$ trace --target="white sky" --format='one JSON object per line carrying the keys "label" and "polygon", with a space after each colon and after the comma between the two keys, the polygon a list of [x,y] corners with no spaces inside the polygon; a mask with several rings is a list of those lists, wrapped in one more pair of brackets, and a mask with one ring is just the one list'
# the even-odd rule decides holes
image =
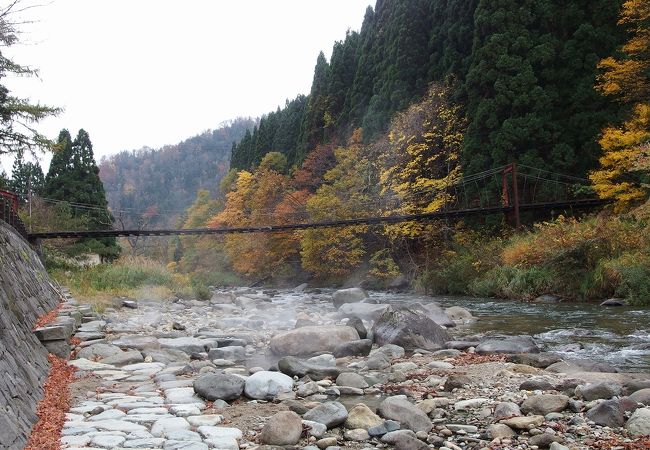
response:
{"label": "white sky", "polygon": [[[80,127],[89,132],[97,159],[121,151],[176,143],[238,116],[257,116],[270,111],[300,93],[308,93],[317,56],[322,49],[329,58],[334,41],[344,39],[347,28],[359,31],[367,5],[374,5],[374,0],[55,0],[23,13],[24,18],[34,22],[22,26],[22,41],[5,52],[18,63],[40,69],[40,79],[3,79],[14,94],[66,110],[58,117],[45,120],[38,129],[55,139],[61,128],[68,128],[74,136]],[[5,158],[1,163],[9,174],[12,163]],[[35,4],[38,0],[22,0],[22,6]],[[0,0],[0,5],[6,5],[9,0]]]}

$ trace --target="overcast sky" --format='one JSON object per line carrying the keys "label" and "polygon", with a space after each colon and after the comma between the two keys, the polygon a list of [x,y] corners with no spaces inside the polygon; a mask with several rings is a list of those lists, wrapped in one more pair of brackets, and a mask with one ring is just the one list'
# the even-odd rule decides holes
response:
{"label": "overcast sky", "polygon": [[[374,4],[374,0],[55,0],[21,14],[32,23],[21,26],[23,42],[10,48],[7,54],[19,63],[39,68],[40,79],[3,79],[14,93],[45,104],[63,107],[65,111],[60,116],[45,120],[38,128],[54,139],[61,128],[68,128],[74,136],[80,127],[89,132],[97,158],[121,151],[176,143],[238,116],[259,116],[301,93],[308,93],[317,56],[322,49],[329,58],[334,41],[343,39],[347,29],[359,30],[366,7]],[[37,0],[22,0],[23,5],[35,4]],[[2,164],[9,173],[10,163],[5,159]]]}

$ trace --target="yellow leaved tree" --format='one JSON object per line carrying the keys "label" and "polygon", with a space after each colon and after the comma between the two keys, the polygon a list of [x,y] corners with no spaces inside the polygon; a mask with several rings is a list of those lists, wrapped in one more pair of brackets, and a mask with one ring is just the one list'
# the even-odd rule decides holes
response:
{"label": "yellow leaved tree", "polygon": [[623,104],[631,107],[631,115],[620,127],[610,126],[604,130],[600,142],[603,152],[600,162],[600,169],[595,171],[590,175],[594,188],[601,198],[615,200],[615,209],[620,212],[646,203],[646,210],[650,186],[649,148],[650,142],[650,0],[629,0],[624,3],[619,23],[629,29],[632,38],[621,48],[621,56],[617,58],[612,57],[604,59],[599,66],[603,71],[597,87],[604,94],[614,96]]}

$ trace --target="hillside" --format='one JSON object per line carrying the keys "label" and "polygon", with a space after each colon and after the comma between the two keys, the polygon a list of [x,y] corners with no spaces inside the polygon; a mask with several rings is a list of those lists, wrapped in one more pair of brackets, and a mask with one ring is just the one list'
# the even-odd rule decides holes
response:
{"label": "hillside", "polygon": [[609,102],[594,89],[598,61],[613,54],[626,35],[616,24],[622,1],[600,0],[483,1],[473,0],[378,0],[374,9],[368,8],[360,32],[350,31],[345,39],[334,44],[330,61],[321,53],[317,59],[311,91],[308,97],[301,96],[262,118],[258,127],[234,149],[232,163],[234,168],[247,169],[258,164],[268,151],[279,151],[286,155],[291,165],[299,165],[316,145],[328,142],[344,144],[355,128],[363,128],[364,141],[371,142],[386,131],[394,114],[419,100],[431,82],[448,82],[468,121],[464,142],[463,158],[468,172],[477,172],[518,159],[522,163],[569,173],[585,174],[596,165],[599,148],[596,141],[602,127],[617,118],[619,107]]}
{"label": "hillside", "polygon": [[245,132],[254,126],[254,120],[241,118],[224,124],[219,128],[188,139],[175,145],[169,145],[159,149],[145,148],[133,151],[125,151],[101,160],[100,166],[100,175],[106,190],[107,199],[116,219],[116,226],[137,226],[140,220],[146,220],[149,226],[160,227],[174,225],[182,213],[193,201],[199,189],[206,189],[214,194],[218,191],[219,181],[228,170],[231,151],[233,144],[241,139]]}

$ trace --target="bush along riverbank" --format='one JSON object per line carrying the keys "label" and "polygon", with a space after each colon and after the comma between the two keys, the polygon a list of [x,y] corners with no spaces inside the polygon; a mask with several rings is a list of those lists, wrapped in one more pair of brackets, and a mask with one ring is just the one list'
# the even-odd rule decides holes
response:
{"label": "bush along riverbank", "polygon": [[530,300],[542,295],[549,294],[568,300],[595,301],[615,297],[621,298],[634,305],[650,305],[650,227],[646,222],[615,217],[600,216],[580,220],[561,217],[554,221],[537,224],[530,230],[507,237],[488,237],[472,232],[457,232],[448,250],[433,264],[423,270],[416,281],[416,285],[431,294],[452,294]]}

